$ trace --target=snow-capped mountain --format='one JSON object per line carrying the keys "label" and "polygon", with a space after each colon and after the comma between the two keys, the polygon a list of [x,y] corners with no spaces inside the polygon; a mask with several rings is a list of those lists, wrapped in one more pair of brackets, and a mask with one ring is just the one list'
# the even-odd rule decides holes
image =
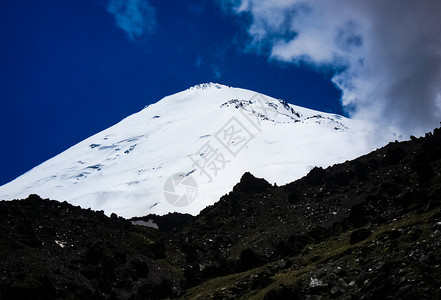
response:
{"label": "snow-capped mountain", "polygon": [[175,211],[196,214],[205,207],[214,203],[237,183],[244,172],[249,171],[257,177],[263,177],[271,183],[284,184],[304,176],[313,166],[327,166],[365,154],[376,146],[366,142],[370,132],[364,124],[344,117],[303,108],[248,90],[210,83],[196,86],[165,98],[128,117],[117,124],[79,143],[0,188],[0,199],[18,199],[34,194],[61,201],[65,200],[75,205],[96,210],[104,210],[106,214],[114,213],[126,217],[140,216],[150,213],[162,214]]}

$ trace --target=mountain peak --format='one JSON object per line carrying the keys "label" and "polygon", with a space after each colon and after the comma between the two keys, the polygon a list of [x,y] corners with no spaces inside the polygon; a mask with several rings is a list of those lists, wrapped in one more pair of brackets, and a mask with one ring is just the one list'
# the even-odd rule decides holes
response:
{"label": "mountain peak", "polygon": [[210,82],[206,83],[204,83],[198,84],[194,86],[189,88],[191,90],[203,90],[211,88],[221,89],[224,88],[228,88],[228,86],[216,83]]}
{"label": "mountain peak", "polygon": [[[0,187],[0,198],[7,200],[25,198],[30,194],[38,194],[42,197],[68,201],[72,204],[116,214],[127,217],[174,212],[197,214],[205,207],[214,203],[237,183],[244,173],[248,171],[258,178],[266,178],[270,184],[282,185],[304,176],[315,166],[324,167],[360,156],[379,146],[365,143],[370,133],[363,125],[343,117],[299,107],[278,99],[249,90],[230,87],[216,83],[204,83],[165,98],[126,118],[117,124],[92,136],[31,170],[10,183]],[[252,178],[247,175],[243,180]]]}

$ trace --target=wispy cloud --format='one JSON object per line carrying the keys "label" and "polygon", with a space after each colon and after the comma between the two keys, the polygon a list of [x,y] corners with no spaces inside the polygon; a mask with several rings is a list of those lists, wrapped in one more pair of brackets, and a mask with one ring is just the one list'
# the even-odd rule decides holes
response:
{"label": "wispy cloud", "polygon": [[222,74],[220,69],[219,66],[215,65],[216,64],[211,64],[212,74],[212,75],[214,78],[214,79],[218,80],[222,78]]}
{"label": "wispy cloud", "polygon": [[431,0],[424,1],[412,0],[391,1],[377,0],[360,1],[346,0],[325,1],[321,0],[231,0],[235,14],[248,14],[252,22],[247,30],[253,41],[252,47],[258,48],[264,43],[269,44],[269,56],[273,59],[293,63],[308,63],[313,66],[331,68],[335,70],[333,81],[342,91],[342,103],[351,113],[353,117],[367,119],[385,129],[393,128],[404,134],[420,134],[438,125],[441,117],[441,1]]}
{"label": "wispy cloud", "polygon": [[133,40],[145,34],[152,33],[154,30],[156,25],[155,10],[150,4],[148,0],[108,0],[107,11],[114,16],[117,26],[125,31],[130,39]]}
{"label": "wispy cloud", "polygon": [[197,69],[201,68],[201,67],[204,63],[204,62],[201,56],[198,55],[196,59],[196,61],[195,65]]}

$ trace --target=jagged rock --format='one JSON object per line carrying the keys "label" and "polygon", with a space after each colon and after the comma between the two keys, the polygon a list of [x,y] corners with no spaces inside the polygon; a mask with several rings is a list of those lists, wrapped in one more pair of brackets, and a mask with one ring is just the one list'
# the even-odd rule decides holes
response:
{"label": "jagged rock", "polygon": [[351,233],[350,238],[350,244],[352,245],[362,241],[366,239],[370,236],[372,232],[368,229],[364,228],[360,228],[362,229],[355,230],[355,231]]}
{"label": "jagged rock", "polygon": [[240,255],[240,263],[242,270],[248,270],[252,268],[257,267],[263,264],[264,262],[263,258],[258,255],[251,249],[247,248],[248,249],[243,250]]}
{"label": "jagged rock", "polygon": [[233,188],[233,191],[237,192],[238,191],[249,194],[256,193],[261,193],[266,192],[268,188],[272,187],[265,179],[259,178],[254,177],[251,173],[247,172],[241,177],[241,178],[239,183]]}
{"label": "jagged rock", "polygon": [[398,163],[405,157],[407,153],[406,152],[403,148],[399,147],[395,147],[388,149],[384,158],[384,163],[388,165],[394,165]]}
{"label": "jagged rock", "polygon": [[364,204],[359,203],[361,204],[356,204],[351,208],[348,220],[351,224],[357,228],[364,226],[368,221],[366,220],[367,211],[364,205]]}
{"label": "jagged rock", "polygon": [[319,185],[323,183],[325,179],[326,175],[326,171],[322,169],[324,168],[318,167],[314,167],[307,175],[305,178],[305,179],[308,184],[315,185]]}

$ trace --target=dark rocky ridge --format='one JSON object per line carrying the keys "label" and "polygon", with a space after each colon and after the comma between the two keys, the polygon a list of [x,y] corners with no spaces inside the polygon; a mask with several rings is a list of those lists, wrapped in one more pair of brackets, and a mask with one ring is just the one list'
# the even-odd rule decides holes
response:
{"label": "dark rocky ridge", "polygon": [[34,195],[24,200],[0,202],[0,299],[154,299],[171,298],[194,299],[390,299],[427,299],[440,298],[441,266],[441,130],[437,129],[425,137],[399,143],[395,142],[357,159],[325,169],[315,167],[305,178],[281,187],[276,187],[247,173],[235,187],[216,204],[205,209],[197,217],[175,214],[164,216],[146,216],[143,220],[153,220],[161,230],[133,225],[128,221],[113,215],[109,218],[102,213],[78,208],[65,203],[41,199]]}

